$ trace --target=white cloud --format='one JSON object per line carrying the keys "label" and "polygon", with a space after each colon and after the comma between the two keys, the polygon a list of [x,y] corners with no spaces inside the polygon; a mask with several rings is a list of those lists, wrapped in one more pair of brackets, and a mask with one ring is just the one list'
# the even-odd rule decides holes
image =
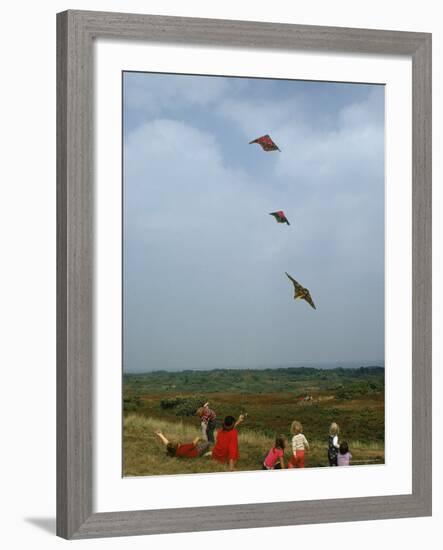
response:
{"label": "white cloud", "polygon": [[176,110],[188,106],[201,106],[205,107],[220,100],[226,92],[229,84],[225,78],[207,77],[203,85],[202,80],[191,76],[181,75],[177,76],[169,75],[150,74],[148,78],[144,78],[145,74],[129,73],[125,79],[125,104],[128,109],[133,109],[151,115],[159,115],[166,110]]}
{"label": "white cloud", "polygon": [[[296,99],[273,101],[269,99],[263,100],[244,100],[228,99],[222,102],[218,108],[218,112],[236,124],[246,137],[251,139],[268,132],[285,154],[278,155],[275,175],[281,179],[289,178],[291,182],[307,178],[311,184],[327,185],[338,177],[358,171],[358,166],[365,167],[365,178],[369,175],[367,170],[373,171],[374,177],[382,176],[384,166],[378,161],[383,154],[384,144],[384,125],[383,114],[379,102],[380,94],[372,92],[366,100],[347,105],[335,114],[335,124],[310,124],[309,120],[310,114],[305,105]],[[331,114],[325,116],[330,123]]]}
{"label": "white cloud", "polygon": [[[267,230],[272,220],[267,218],[270,202],[268,186],[253,179],[244,171],[229,167],[224,163],[219,146],[212,135],[178,121],[158,119],[138,127],[128,136],[125,149],[126,210],[130,219],[127,223],[137,223],[138,229],[146,231],[162,228],[164,235],[175,235],[182,230],[206,233],[204,241],[212,246],[239,258],[246,256],[246,248],[251,255],[251,246],[256,246],[255,254],[259,257],[276,248]],[[242,236],[244,251],[238,239],[239,228],[245,228],[244,220],[250,218],[250,230]],[[195,244],[187,243],[186,248],[197,246],[203,241],[200,237]]]}
{"label": "white cloud", "polygon": [[293,125],[302,125],[302,117],[295,100],[282,101],[235,99],[226,99],[219,105],[217,109],[220,114],[238,125],[238,126],[247,138],[253,139],[268,132],[278,143],[280,138],[280,130],[285,127],[289,119]]}

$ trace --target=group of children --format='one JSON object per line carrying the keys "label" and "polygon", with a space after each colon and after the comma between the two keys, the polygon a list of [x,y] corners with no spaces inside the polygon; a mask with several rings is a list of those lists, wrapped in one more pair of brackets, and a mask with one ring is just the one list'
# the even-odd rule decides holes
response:
{"label": "group of children", "polygon": [[[245,419],[246,415],[241,414],[237,420],[232,416],[226,416],[223,422],[222,428],[218,430],[214,441],[214,432],[216,425],[216,413],[208,407],[210,403],[206,403],[196,411],[201,423],[202,437],[197,437],[190,443],[170,442],[161,431],[155,432],[166,447],[167,455],[175,457],[195,458],[203,455],[210,456],[215,460],[223,464],[227,464],[230,471],[234,471],[236,462],[239,458],[237,426]],[[327,455],[330,466],[349,466],[352,457],[346,441],[338,442],[339,428],[337,423],[333,422],[329,430]],[[295,419],[291,425],[292,438],[291,443],[291,456],[286,468],[305,468],[305,452],[309,450],[309,444],[303,432],[303,425]],[[286,469],[284,454],[287,446],[287,438],[283,435],[278,435],[273,446],[266,455],[262,464],[262,470]],[[209,448],[212,443],[214,445],[211,452]]]}
{"label": "group of children", "polygon": [[[339,428],[338,424],[334,422],[330,427],[328,439],[328,461],[330,466],[349,466],[352,456],[349,450],[348,444],[345,440],[339,444],[338,440]],[[291,425],[291,433],[293,434],[291,443],[292,451],[291,457],[286,468],[305,468],[305,452],[309,450],[309,444],[303,433],[303,429],[302,425],[299,421],[294,420]],[[287,439],[283,434],[276,437],[274,446],[268,452],[264,460],[262,469],[266,470],[281,469],[285,469],[284,454],[287,444]]]}
{"label": "group of children", "polygon": [[[216,441],[214,441],[213,433],[215,426],[215,412],[209,409],[207,403],[197,411],[201,419],[202,437],[197,437],[190,443],[170,442],[161,431],[156,431],[155,433],[165,446],[167,455],[172,457],[195,458],[205,455],[212,456],[213,459],[223,464],[227,464],[230,471],[235,470],[235,464],[239,458],[238,439],[238,435],[237,426],[244,420],[246,415],[241,414],[236,420],[233,416],[226,416],[221,429],[217,431]],[[209,451],[211,443],[215,443],[211,451]]]}
{"label": "group of children", "polygon": [[333,422],[330,427],[328,441],[328,460],[330,466],[349,466],[352,455],[349,451],[348,443],[346,441],[338,442],[339,427],[337,423]]}

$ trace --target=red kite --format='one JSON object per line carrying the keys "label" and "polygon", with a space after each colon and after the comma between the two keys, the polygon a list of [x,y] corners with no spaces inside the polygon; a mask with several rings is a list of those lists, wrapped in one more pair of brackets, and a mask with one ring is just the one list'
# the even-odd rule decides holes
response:
{"label": "red kite", "polygon": [[277,211],[269,214],[270,215],[272,215],[278,223],[286,223],[287,225],[291,225],[290,224],[283,211]]}
{"label": "red kite", "polygon": [[316,307],[311,297],[309,290],[303,287],[294,279],[286,272],[285,272],[288,278],[290,279],[294,286],[294,300],[299,299],[304,299],[312,308],[316,309]]}
{"label": "red kite", "polygon": [[265,135],[254,140],[248,143],[252,144],[256,143],[260,145],[264,151],[268,152],[277,150],[281,152],[281,151],[268,134]]}

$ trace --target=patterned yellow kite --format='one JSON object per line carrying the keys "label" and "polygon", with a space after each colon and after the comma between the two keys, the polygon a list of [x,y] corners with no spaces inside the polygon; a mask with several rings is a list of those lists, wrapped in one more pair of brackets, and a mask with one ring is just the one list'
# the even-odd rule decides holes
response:
{"label": "patterned yellow kite", "polygon": [[304,299],[312,308],[316,309],[316,307],[311,297],[309,290],[303,287],[292,277],[286,272],[285,272],[288,278],[290,279],[294,286],[294,299]]}

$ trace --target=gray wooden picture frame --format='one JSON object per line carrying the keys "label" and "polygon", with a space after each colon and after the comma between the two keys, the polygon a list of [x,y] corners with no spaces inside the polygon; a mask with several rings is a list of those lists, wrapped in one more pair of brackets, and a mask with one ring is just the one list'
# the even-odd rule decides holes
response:
{"label": "gray wooden picture frame", "polygon": [[[431,34],[421,33],[190,18],[80,11],[67,11],[57,15],[57,535],[69,539],[181,532],[409,517],[431,515],[431,76]],[[412,200],[413,230],[412,247],[413,307],[412,346],[412,494],[404,495],[171,509],[143,510],[124,512],[93,513],[92,440],[93,378],[93,211],[93,41],[98,38],[108,38],[182,44],[224,45],[253,48],[326,51],[409,56],[412,60],[412,106],[413,128],[412,144],[413,180]]]}

